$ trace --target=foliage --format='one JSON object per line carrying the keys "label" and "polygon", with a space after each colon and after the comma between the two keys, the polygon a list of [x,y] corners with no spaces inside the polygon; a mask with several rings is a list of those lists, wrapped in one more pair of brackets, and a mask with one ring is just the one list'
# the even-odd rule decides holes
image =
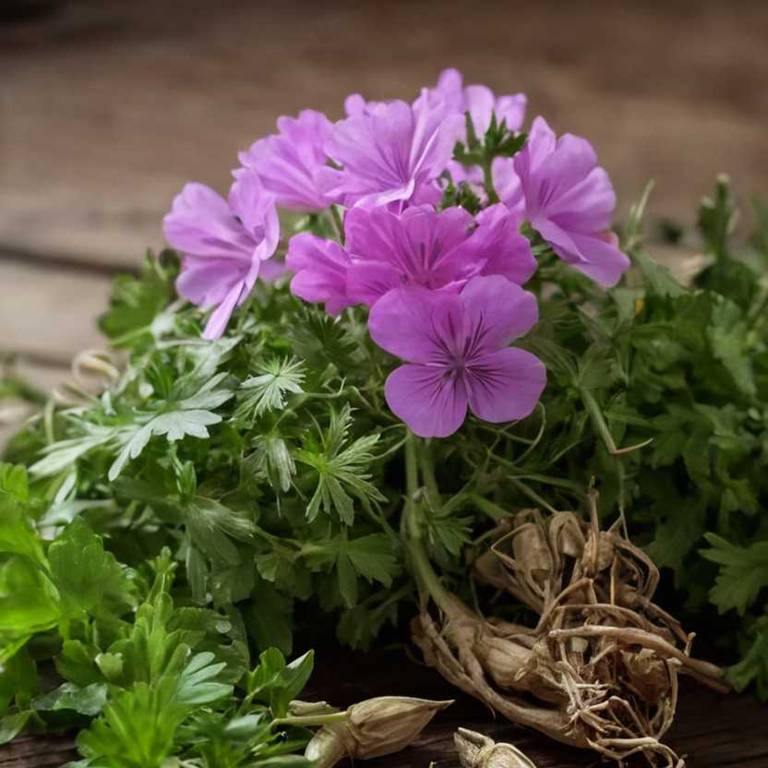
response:
{"label": "foliage", "polygon": [[[52,409],[12,440],[0,472],[0,736],[9,740],[24,727],[91,723],[78,739],[85,766],[154,766],[171,756],[184,756],[188,765],[221,767],[260,764],[296,749],[304,734],[273,725],[306,682],[312,657],[286,665],[296,630],[317,625],[319,611],[333,614],[341,641],[366,648],[385,627],[407,619],[414,609],[415,587],[400,542],[405,428],[385,407],[382,384],[394,362],[367,338],[362,309],[347,309],[336,321],[292,298],[285,280],[258,289],[236,314],[224,339],[204,343],[199,310],[169,300],[177,267],[174,253],[148,261],[141,277],[121,278],[100,327],[128,358],[118,383],[84,404]],[[541,266],[530,287],[540,295],[541,323],[523,342],[547,364],[549,383],[537,412],[523,422],[496,428],[472,419],[452,438],[425,444],[425,542],[448,588],[469,598],[465,557],[498,517],[521,506],[578,509],[594,477],[601,490],[601,516],[624,514],[632,534],[665,570],[670,605],[703,626],[722,613],[716,641],[731,663],[734,684],[768,692],[768,628],[765,611],[768,562],[768,309],[766,217],[749,247],[733,244],[733,202],[723,179],[700,216],[701,244],[709,261],[690,286],[682,286],[644,251],[638,206],[623,233],[635,267],[623,285],[607,293],[554,259],[531,232]],[[62,683],[42,691],[35,666],[52,657]],[[263,654],[250,670],[250,648]]]}

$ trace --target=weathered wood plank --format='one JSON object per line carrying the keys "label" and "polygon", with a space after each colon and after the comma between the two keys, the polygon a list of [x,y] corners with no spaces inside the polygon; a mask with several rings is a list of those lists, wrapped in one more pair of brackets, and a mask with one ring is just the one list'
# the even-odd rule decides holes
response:
{"label": "weathered wood plank", "polygon": [[[452,742],[454,730],[461,726],[484,732],[496,739],[516,744],[541,768],[593,768],[601,763],[593,753],[565,748],[533,732],[494,718],[481,704],[463,695],[459,695],[434,672],[409,660],[402,650],[377,650],[367,654],[355,653],[340,648],[328,648],[320,651],[310,693],[313,698],[325,699],[342,706],[373,696],[390,694],[413,695],[438,699],[456,698],[455,704],[439,716],[412,747],[396,755],[361,763],[372,768],[425,768],[433,760],[442,768],[459,768]],[[687,758],[687,768],[765,768],[768,764],[768,709],[747,695],[720,696],[684,681],[677,721],[669,736],[669,743]],[[71,737],[65,735],[22,739],[0,750],[0,768],[37,768],[60,765],[74,756]],[[641,759],[630,765],[644,765]]]}
{"label": "weathered wood plank", "polygon": [[0,342],[0,353],[16,353],[22,358],[67,366],[71,357],[83,348],[103,345],[96,328],[95,319],[105,309],[110,288],[110,280],[106,277],[69,271],[53,270],[0,260],[0,326],[3,330]]}
{"label": "weathered wood plank", "polygon": [[758,191],[768,177],[768,59],[763,52],[768,33],[768,4],[744,1],[734,8],[715,0],[661,4],[592,2],[587,13],[577,4],[542,1],[524,10],[506,2],[489,2],[471,16],[465,4],[428,1],[382,4],[291,0],[280,5],[234,0],[222,3],[101,0],[62,3],[59,13],[16,27],[0,27],[0,243],[55,256],[135,265],[146,247],[161,244],[160,221],[174,193],[186,179],[196,178],[223,188],[238,151],[274,125],[275,116],[311,106],[339,115],[343,96],[356,89],[375,97],[409,97],[451,63],[498,89],[520,89],[529,92],[531,114],[545,113],[557,128],[582,133],[594,141],[626,204],[637,195],[648,177],[658,180],[652,210],[689,221],[693,205],[718,171],[729,170],[743,192]]}

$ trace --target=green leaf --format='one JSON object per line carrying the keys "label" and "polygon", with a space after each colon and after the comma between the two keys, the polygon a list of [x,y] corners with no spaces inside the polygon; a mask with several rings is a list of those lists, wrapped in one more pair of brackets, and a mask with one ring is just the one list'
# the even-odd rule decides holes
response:
{"label": "green leaf", "polygon": [[726,175],[720,175],[717,180],[714,195],[703,199],[700,206],[698,220],[699,229],[710,252],[719,257],[727,256],[727,243],[735,222],[736,212],[730,188],[730,180]]}
{"label": "green leaf", "polygon": [[97,765],[103,765],[112,768],[160,768],[164,760],[174,753],[174,740],[177,730],[190,710],[174,700],[176,681],[169,678],[153,688],[145,683],[139,683],[129,690],[119,692],[87,730],[81,732],[77,739],[78,747],[83,755]]}
{"label": "green leaf", "polygon": [[712,324],[706,331],[714,355],[724,365],[731,375],[737,387],[746,395],[754,395],[756,391],[752,362],[752,353],[749,340],[749,328],[743,310],[732,302],[723,299],[712,308]]}
{"label": "green leaf", "polygon": [[0,719],[0,745],[7,744],[20,734],[26,725],[33,713],[30,711],[23,711],[13,714],[6,715]]}
{"label": "green leaf", "polygon": [[756,621],[752,630],[752,641],[741,662],[731,667],[728,671],[728,678],[737,691],[743,691],[750,685],[754,684],[759,698],[764,701],[768,699],[768,615],[764,615]]}
{"label": "green leaf", "polygon": [[25,466],[0,463],[0,500],[4,494],[11,496],[15,501],[24,503],[29,500],[29,494],[27,472]]}
{"label": "green leaf", "polygon": [[245,618],[249,632],[258,650],[265,650],[271,647],[275,647],[287,656],[292,652],[293,640],[292,625],[293,601],[270,584],[261,580],[254,589],[252,603],[248,610]]}
{"label": "green leaf", "polygon": [[758,541],[746,547],[739,547],[712,533],[708,533],[705,537],[712,548],[700,551],[703,557],[721,566],[714,586],[710,593],[711,600],[718,607],[720,614],[735,608],[743,616],[746,610],[757,598],[761,590],[768,587],[768,541]]}
{"label": "green leaf", "polygon": [[247,686],[249,694],[255,699],[268,704],[274,717],[283,717],[287,713],[289,703],[299,695],[308,681],[313,669],[314,655],[311,650],[287,665],[282,653],[275,648],[270,648],[260,654],[258,666],[249,673]]}
{"label": "green leaf", "polygon": [[[206,440],[209,436],[208,427],[220,423],[222,419],[221,415],[212,412],[230,399],[233,394],[230,390],[219,386],[228,374],[221,373],[214,376],[197,389],[194,394],[179,400],[171,399],[162,412],[156,415],[137,414],[136,425],[121,430],[116,437],[123,447],[108,471],[108,479],[112,482],[120,475],[128,462],[137,459],[153,437],[165,436],[169,443],[178,442],[188,436]],[[182,381],[177,384],[177,389],[182,392],[187,382]]]}
{"label": "green leaf", "polygon": [[372,534],[345,541],[338,541],[339,551],[344,553],[349,560],[356,573],[370,582],[376,581],[388,587],[392,584],[393,577],[398,571],[398,563],[393,551],[392,541],[386,534]]}
{"label": "green leaf", "polygon": [[633,259],[640,269],[648,291],[653,294],[667,298],[674,298],[686,293],[686,289],[680,284],[667,267],[659,264],[641,250],[636,250],[633,255]]}
{"label": "green leaf", "polygon": [[174,698],[175,702],[186,705],[197,705],[210,704],[218,700],[232,695],[233,686],[216,681],[217,678],[227,665],[223,662],[216,662],[214,653],[208,652],[202,652],[193,656],[179,677]]}
{"label": "green leaf", "polygon": [[74,618],[86,613],[97,613],[105,610],[122,612],[134,604],[132,585],[128,577],[113,555],[105,550],[101,539],[92,532],[86,523],[79,519],[69,525],[60,536],[50,545],[48,553],[52,578],[62,599],[62,609],[69,616]]}
{"label": "green leaf", "polygon": [[315,491],[307,507],[307,516],[310,521],[314,520],[322,509],[328,516],[334,512],[345,525],[351,525],[354,521],[354,497],[367,507],[386,499],[371,481],[372,474],[367,470],[376,457],[372,452],[380,438],[379,434],[365,435],[348,444],[352,415],[350,406],[346,404],[340,412],[331,411],[329,427],[321,433],[321,443],[318,448],[311,444],[295,453],[296,460],[311,467],[317,472],[318,480]]}
{"label": "green leaf", "polygon": [[300,394],[304,392],[302,385],[305,377],[304,366],[300,360],[273,358],[257,367],[258,375],[249,377],[241,385],[241,400],[236,414],[249,418],[255,418],[270,410],[284,410],[286,403],[286,394]]}
{"label": "green leaf", "polygon": [[60,615],[58,598],[50,582],[41,572],[39,567],[28,558],[13,556],[0,565],[0,662],[9,646],[15,651],[19,648],[15,641],[52,628],[57,625]]}
{"label": "green leaf", "polygon": [[81,688],[71,683],[64,683],[57,688],[33,700],[32,707],[39,711],[47,711],[70,710],[91,717],[98,715],[104,707],[107,701],[107,686],[101,683],[97,683]]}
{"label": "green leaf", "polygon": [[99,320],[100,329],[112,340],[113,345],[119,346],[130,343],[136,344],[137,337],[144,335],[147,340],[151,340],[151,323],[165,308],[171,298],[171,275],[166,272],[155,259],[147,255],[141,277],[121,276],[115,279],[110,300],[110,308]]}

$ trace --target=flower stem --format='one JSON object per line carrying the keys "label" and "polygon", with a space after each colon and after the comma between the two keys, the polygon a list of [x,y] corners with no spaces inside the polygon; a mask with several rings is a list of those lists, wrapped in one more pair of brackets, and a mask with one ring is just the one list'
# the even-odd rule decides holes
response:
{"label": "flower stem", "polygon": [[410,557],[411,566],[416,579],[422,601],[425,602],[430,596],[438,606],[448,609],[451,602],[450,596],[432,567],[424,544],[422,527],[418,451],[415,436],[409,432],[405,444],[406,494],[404,513],[404,543]]}
{"label": "flower stem", "polygon": [[336,205],[331,205],[330,209],[332,221],[339,241],[342,245],[344,244],[345,236],[344,228],[342,218],[338,208]]}

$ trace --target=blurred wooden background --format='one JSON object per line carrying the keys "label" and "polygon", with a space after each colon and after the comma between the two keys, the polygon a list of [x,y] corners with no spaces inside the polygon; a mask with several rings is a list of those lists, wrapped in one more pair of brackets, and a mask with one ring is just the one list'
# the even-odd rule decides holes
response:
{"label": "blurred wooden background", "polygon": [[46,386],[58,380],[75,350],[100,343],[92,321],[105,304],[110,274],[138,264],[146,246],[161,246],[160,220],[181,183],[194,178],[224,189],[238,150],[273,128],[276,116],[312,106],[339,117],[344,96],[355,89],[371,97],[411,97],[448,65],[463,69],[469,82],[485,81],[500,92],[523,90],[530,95],[530,116],[543,112],[557,128],[589,136],[615,181],[625,210],[651,176],[658,182],[651,210],[690,223],[697,200],[720,171],[730,171],[742,196],[768,186],[768,2],[691,2],[463,2],[419,0],[406,2],[195,0],[0,0],[0,357],[16,359],[19,370]]}
{"label": "blurred wooden background", "polygon": [[[651,176],[658,182],[650,211],[690,224],[699,197],[710,189],[716,172],[729,171],[741,196],[768,189],[768,2],[621,2],[617,0],[504,2],[287,0],[277,3],[242,0],[0,0],[0,363],[13,359],[19,372],[46,388],[61,380],[75,351],[100,343],[92,320],[104,307],[112,274],[138,265],[146,246],[161,246],[161,219],[177,189],[192,178],[225,189],[238,150],[273,128],[276,117],[311,105],[339,117],[344,96],[356,89],[373,98],[411,97],[448,65],[462,68],[469,82],[485,82],[500,92],[527,91],[531,116],[543,112],[557,129],[589,136],[614,179],[625,210]],[[768,766],[768,744],[758,738],[765,712],[743,697],[729,700],[727,706],[695,694],[686,698],[675,743],[695,754],[691,766]],[[70,744],[54,741],[45,763],[43,743],[25,741],[0,755],[2,766],[59,765]],[[422,764],[449,747],[447,729],[417,753]],[[541,765],[554,765],[550,746],[540,746]],[[586,756],[572,762],[560,755],[558,765],[587,765]],[[0,445],[11,427],[0,422]]]}

